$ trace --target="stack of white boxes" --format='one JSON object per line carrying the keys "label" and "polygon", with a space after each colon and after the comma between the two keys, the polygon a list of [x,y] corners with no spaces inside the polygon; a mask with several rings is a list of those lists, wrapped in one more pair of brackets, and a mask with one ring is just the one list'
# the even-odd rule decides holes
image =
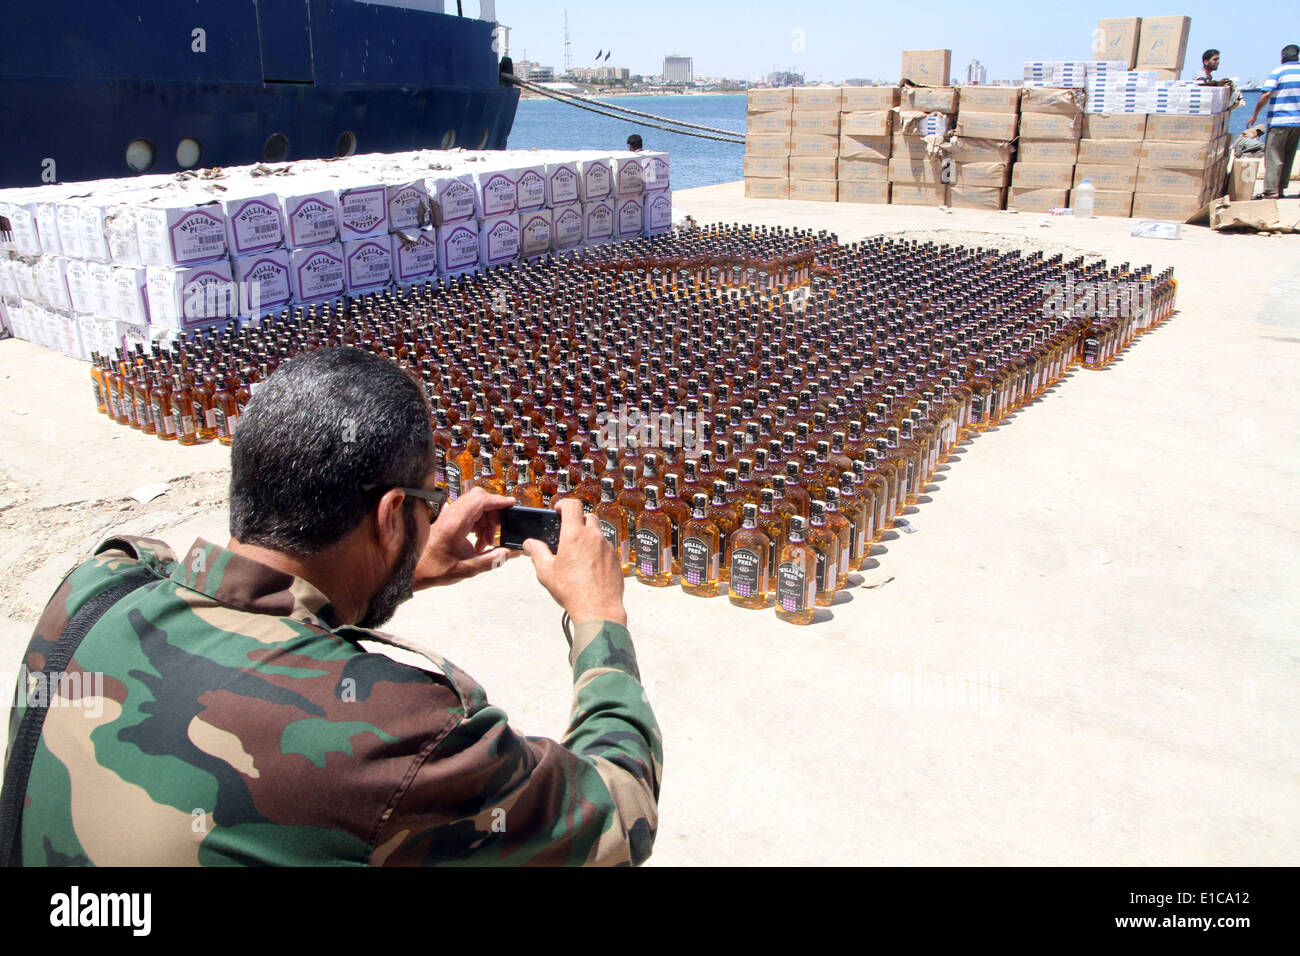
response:
{"label": "stack of white boxes", "polygon": [[316,161],[224,169],[217,176],[145,177],[0,191],[0,214],[12,224],[0,242],[0,314],[11,332],[80,358],[228,321],[256,317],[291,306],[450,277],[531,257],[665,232],[671,228],[670,166],[667,153],[576,151],[452,151],[370,155],[329,162]]}

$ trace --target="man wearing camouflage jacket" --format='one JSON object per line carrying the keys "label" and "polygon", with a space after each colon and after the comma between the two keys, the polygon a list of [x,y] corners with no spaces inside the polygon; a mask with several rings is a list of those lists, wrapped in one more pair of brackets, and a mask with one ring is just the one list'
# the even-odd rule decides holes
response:
{"label": "man wearing camouflage jacket", "polygon": [[[47,715],[27,786],[15,859],[27,865],[488,864],[639,864],[649,856],[655,833],[662,757],[659,729],[640,683],[622,601],[623,580],[616,555],[576,502],[565,502],[558,555],[534,540],[525,545],[540,581],[572,618],[573,710],[564,742],[521,736],[468,675],[433,654],[417,669],[362,645],[411,647],[374,630],[412,590],[454,582],[498,566],[506,553],[490,546],[499,511],[514,501],[474,489],[433,518],[434,455],[427,403],[419,387],[392,362],[357,349],[323,349],[290,361],[262,384],[240,421],[232,450],[231,541],[224,547],[198,540],[179,560],[158,540],[114,537],[65,579],[44,611],[23,663],[36,674],[73,614],[88,600],[133,574],[146,582],[113,605],[85,637],[61,681],[50,681]],[[10,749],[25,707],[11,715]]]}

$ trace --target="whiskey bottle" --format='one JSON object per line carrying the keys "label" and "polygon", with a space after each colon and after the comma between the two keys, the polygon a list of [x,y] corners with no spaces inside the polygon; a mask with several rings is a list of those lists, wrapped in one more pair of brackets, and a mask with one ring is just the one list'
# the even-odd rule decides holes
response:
{"label": "whiskey bottle", "polygon": [[819,557],[817,553],[805,540],[805,519],[799,514],[791,518],[787,541],[781,550],[776,581],[776,597],[775,612],[777,617],[786,622],[798,625],[808,625],[813,621],[817,596],[816,582]]}
{"label": "whiskey bottle", "polygon": [[690,518],[691,508],[680,498],[678,476],[675,472],[664,475],[664,497],[660,508],[670,519],[672,530],[673,571],[678,574],[682,573],[681,560],[681,526]]}
{"label": "whiskey bottle", "polygon": [[829,606],[833,603],[838,576],[837,562],[839,550],[839,539],[826,525],[826,506],[824,501],[814,500],[812,504],[807,539],[817,556],[816,573],[816,582],[817,590],[816,603],[820,606]]}
{"label": "whiskey bottle", "polygon": [[708,499],[705,494],[695,494],[691,514],[681,529],[681,543],[682,559],[681,585],[684,592],[693,596],[716,597],[719,588],[720,536],[717,526],[707,517]]}
{"label": "whiskey bottle", "polygon": [[838,546],[836,557],[836,576],[833,589],[843,589],[847,587],[849,567],[852,560],[854,523],[840,513],[840,489],[834,486],[826,487],[825,512],[826,527],[837,538]]}
{"label": "whiskey bottle", "polygon": [[615,480],[612,476],[601,477],[601,501],[596,507],[595,512],[601,531],[607,542],[616,550],[624,577],[630,576],[634,573],[627,530],[629,526],[629,516],[627,511],[616,499]]}
{"label": "whiskey bottle", "polygon": [[636,577],[642,583],[656,587],[669,587],[672,579],[671,521],[659,506],[659,489],[657,485],[651,484],[646,486],[644,507],[635,524]]}
{"label": "whiskey bottle", "polygon": [[775,492],[774,488],[763,488],[760,493],[760,500],[757,516],[759,528],[767,535],[769,542],[767,561],[767,567],[769,582],[775,582],[777,565],[781,548],[784,544],[788,533],[788,514],[793,513],[793,509],[788,513],[777,510]]}
{"label": "whiskey bottle", "polygon": [[465,442],[463,428],[458,424],[451,427],[452,435],[450,453],[445,464],[446,483],[449,500],[455,500],[463,494],[473,473],[473,460],[470,456]]}
{"label": "whiskey bottle", "polygon": [[731,534],[739,527],[740,520],[737,511],[727,498],[725,482],[719,480],[712,483],[712,495],[708,516],[718,529],[720,538],[719,581],[724,582],[729,581],[729,551]]}
{"label": "whiskey bottle", "polygon": [[744,503],[742,525],[731,535],[730,548],[729,600],[734,605],[750,609],[766,608],[769,587],[768,567],[770,539],[758,526],[756,504]]}

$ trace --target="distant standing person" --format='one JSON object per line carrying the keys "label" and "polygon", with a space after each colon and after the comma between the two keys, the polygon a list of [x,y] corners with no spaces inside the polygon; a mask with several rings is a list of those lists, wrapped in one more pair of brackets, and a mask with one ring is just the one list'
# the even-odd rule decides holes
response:
{"label": "distant standing person", "polygon": [[627,144],[628,150],[633,152],[642,151],[643,147],[642,137],[638,134],[631,134],[627,139]]}
{"label": "distant standing person", "polygon": [[1265,179],[1264,198],[1280,198],[1289,181],[1300,138],[1300,61],[1300,47],[1292,43],[1281,50],[1281,66],[1272,71],[1263,85],[1264,90],[1246,126],[1253,126],[1260,111],[1266,102],[1270,104],[1267,119],[1268,129],[1265,150]]}
{"label": "distant standing person", "polygon": [[1216,49],[1207,49],[1202,56],[1202,69],[1195,78],[1194,82],[1199,85],[1215,85],[1218,81],[1214,81],[1213,74],[1219,68],[1220,60],[1220,51]]}

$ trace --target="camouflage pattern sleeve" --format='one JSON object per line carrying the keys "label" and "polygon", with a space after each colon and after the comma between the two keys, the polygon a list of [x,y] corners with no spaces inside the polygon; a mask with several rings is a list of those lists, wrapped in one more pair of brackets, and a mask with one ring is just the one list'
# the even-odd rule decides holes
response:
{"label": "camouflage pattern sleeve", "polygon": [[563,743],[519,735],[509,726],[506,714],[479,694],[464,694],[464,718],[439,739],[432,740],[399,791],[377,837],[371,863],[378,865],[461,863],[516,865],[636,865],[649,857],[657,826],[657,804],[662,768],[662,748],[659,728],[640,682],[633,645],[625,627],[610,622],[592,621],[576,625],[570,657],[574,675],[574,699],[570,725]]}

